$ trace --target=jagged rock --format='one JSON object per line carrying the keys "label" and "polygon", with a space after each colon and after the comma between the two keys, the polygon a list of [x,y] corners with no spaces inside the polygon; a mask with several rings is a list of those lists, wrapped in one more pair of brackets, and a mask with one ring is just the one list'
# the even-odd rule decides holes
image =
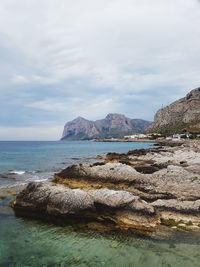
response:
{"label": "jagged rock", "polygon": [[59,173],[54,176],[59,177],[63,179],[67,179],[71,178],[73,179],[80,178],[85,178],[91,180],[95,180],[104,182],[110,182],[114,183],[123,182],[134,182],[136,179],[142,181],[142,175],[133,168],[127,165],[120,163],[108,163],[104,164],[96,165],[81,164],[77,165],[73,165],[65,169]]}
{"label": "jagged rock", "polygon": [[87,120],[81,117],[78,117],[72,121],[65,124],[62,136],[62,140],[68,139],[69,140],[73,140],[91,139],[94,137],[92,136],[97,136],[99,133],[98,129],[96,127],[94,122],[92,121]]}
{"label": "jagged rock", "polygon": [[[84,216],[90,218],[96,219],[101,221],[108,218],[116,224],[124,228],[143,229],[144,231],[152,229],[152,226],[157,224],[157,218],[153,206],[142,200],[137,196],[125,191],[116,191],[107,189],[93,190],[89,190],[71,189],[62,185],[56,185],[52,183],[34,183],[32,182],[18,195],[14,204],[14,209],[17,211],[25,211],[30,213],[35,212],[39,212],[45,216],[47,215],[60,216],[73,216],[80,217]],[[138,220],[138,216],[142,218],[145,223],[142,227],[141,221]],[[147,220],[151,222],[150,224],[146,224]],[[132,225],[130,222],[131,219]]]}
{"label": "jagged rock", "polygon": [[[14,207],[17,212],[22,211],[31,214],[39,213],[45,216],[63,217],[66,219],[72,216],[78,218],[78,220],[86,218],[91,220],[108,221],[117,226],[124,229],[133,229],[144,232],[158,229],[158,226],[161,224],[185,228],[198,230],[200,225],[200,142],[196,141],[186,141],[183,146],[177,147],[170,147],[154,149],[146,151],[132,151],[126,154],[109,154],[103,161],[92,164],[79,164],[70,166],[56,174],[52,182],[38,183],[31,183],[17,196]],[[145,174],[137,171],[138,166],[142,167],[153,166],[158,166],[158,170]],[[122,159],[128,163],[119,163]]]}
{"label": "jagged rock", "polygon": [[189,93],[183,98],[174,102],[168,106],[159,110],[156,114],[154,118],[154,122],[153,122],[148,129],[149,132],[159,132],[169,134],[173,134],[176,132],[181,132],[185,129],[194,132],[200,132],[200,88],[198,88],[193,90]]}
{"label": "jagged rock", "polygon": [[142,212],[146,214],[155,214],[154,208],[149,204],[146,202],[141,200],[140,197],[134,195],[126,191],[121,191],[111,190],[104,188],[105,189],[94,190],[88,191],[89,195],[93,197],[95,203],[99,203],[103,205],[115,208],[131,209],[130,210]]}
{"label": "jagged rock", "polygon": [[152,203],[151,204],[156,208],[158,208],[162,210],[167,210],[176,211],[180,213],[191,213],[196,215],[200,215],[200,200],[192,201],[182,201],[174,199],[166,200],[162,200],[160,199]]}
{"label": "jagged rock", "polygon": [[[106,187],[110,189],[120,190],[121,189],[140,196],[143,200],[152,201],[158,199],[166,199],[195,200],[199,199],[200,183],[200,154],[198,149],[195,151],[189,147],[181,147],[177,149],[173,147],[166,150],[160,149],[148,150],[147,153],[138,153],[130,152],[126,154],[111,154],[106,159],[106,164],[102,162],[99,164],[91,165],[76,165],[69,167],[55,175],[54,182],[63,183],[74,188],[102,188]],[[186,166],[182,164],[184,158],[187,162]],[[122,161],[122,158],[124,163],[118,163]]]}
{"label": "jagged rock", "polygon": [[81,117],[79,117],[72,121],[66,123],[63,132],[62,136],[62,140],[79,140],[100,138],[123,137],[125,135],[144,132],[145,129],[149,126],[150,122],[144,120],[136,119],[132,119],[128,118],[121,114],[108,114],[105,119],[100,120],[92,121],[87,120]]}

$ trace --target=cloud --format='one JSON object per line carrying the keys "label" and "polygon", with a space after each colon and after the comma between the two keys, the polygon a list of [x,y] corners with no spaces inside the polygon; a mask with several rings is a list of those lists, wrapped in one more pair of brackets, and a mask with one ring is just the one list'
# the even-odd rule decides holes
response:
{"label": "cloud", "polygon": [[[98,97],[92,104],[90,99],[87,101],[83,103],[82,98],[78,97],[71,97],[73,98],[61,99],[47,99],[30,103],[27,104],[26,107],[31,108],[38,110],[45,111],[52,113],[52,118],[55,111],[60,112],[60,114],[64,114],[64,119],[61,115],[63,122],[65,119],[65,114],[69,114],[73,117],[71,118],[77,117],[81,114],[84,117],[92,119],[101,118],[107,114],[110,110],[115,108],[113,99],[110,98]],[[68,100],[70,103],[70,105],[67,104]]]}
{"label": "cloud", "polygon": [[58,82],[57,80],[50,77],[48,77],[37,75],[32,75],[26,76],[14,74],[12,78],[11,79],[13,83],[18,85],[29,84],[36,84],[45,85],[54,84]]}
{"label": "cloud", "polygon": [[45,127],[0,127],[0,140],[7,141],[17,140],[26,141],[41,141],[45,140],[49,141],[54,140],[59,140],[59,139],[61,135],[60,133],[62,132],[63,128],[62,126],[48,127],[49,126]]}
{"label": "cloud", "polygon": [[110,112],[117,112],[124,113],[130,117],[139,117],[152,120],[155,110],[184,95],[189,90],[199,86],[200,68],[200,14],[199,1],[171,0],[139,0],[104,0],[100,1],[94,0],[76,1],[62,0],[43,0],[39,2],[32,0],[1,0],[0,7],[0,91],[1,95],[0,104],[0,126],[5,127],[33,127],[44,125],[51,128],[58,123],[62,124],[78,115],[85,116],[91,119],[99,118]]}

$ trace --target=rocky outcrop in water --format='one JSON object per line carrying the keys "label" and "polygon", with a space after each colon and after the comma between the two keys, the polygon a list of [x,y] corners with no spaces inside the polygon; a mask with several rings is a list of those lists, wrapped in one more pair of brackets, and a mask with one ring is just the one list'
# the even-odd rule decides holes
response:
{"label": "rocky outcrop in water", "polygon": [[16,212],[31,215],[39,214],[43,216],[58,217],[65,221],[71,219],[80,222],[80,220],[93,221],[106,224],[111,223],[114,229],[128,229],[145,233],[157,230],[161,225],[165,225],[175,228],[191,230],[200,230],[200,144],[197,140],[196,142],[187,142],[181,146],[176,147],[154,148],[147,150],[136,150],[130,151],[126,154],[110,153],[100,161],[92,164],[79,164],[70,166],[56,174],[52,182],[36,183],[31,183],[23,190],[18,194],[13,206]]}
{"label": "rocky outcrop in water", "polygon": [[74,218],[73,219],[89,221],[110,222],[117,227],[128,228],[134,228],[136,221],[140,221],[140,226],[136,226],[137,230],[148,231],[153,230],[157,222],[153,215],[155,212],[153,207],[138,197],[126,191],[120,190],[111,190],[106,188],[102,188],[93,190],[73,189],[67,187],[63,185],[50,183],[30,183],[17,197],[15,204],[15,208],[18,212],[23,210],[29,210],[30,213],[44,214],[56,217],[61,217],[65,220]]}
{"label": "rocky outcrop in water", "polygon": [[63,135],[62,136],[62,140],[81,140],[99,138],[123,137],[125,135],[144,132],[145,129],[149,126],[150,122],[144,120],[136,119],[130,119],[120,114],[108,114],[105,119],[94,121],[90,121],[83,118],[79,117],[72,121],[67,123],[64,127]]}
{"label": "rocky outcrop in water", "polygon": [[174,102],[168,106],[159,110],[156,114],[153,122],[148,129],[149,132],[157,132],[169,134],[178,133],[183,132],[184,130],[192,132],[200,132],[200,88],[198,88],[193,90],[189,93],[183,98]]}

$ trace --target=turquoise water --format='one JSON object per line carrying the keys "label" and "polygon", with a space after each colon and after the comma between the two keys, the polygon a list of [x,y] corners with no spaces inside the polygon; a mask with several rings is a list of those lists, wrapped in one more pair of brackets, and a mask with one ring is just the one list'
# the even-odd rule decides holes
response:
{"label": "turquoise water", "polygon": [[108,152],[126,152],[131,149],[144,148],[151,146],[149,143],[102,143],[87,141],[83,142],[69,142],[54,141],[50,142],[0,142],[0,187],[3,186],[17,184],[33,180],[45,180],[52,176],[54,172],[58,171],[71,164],[90,160],[91,157],[94,157],[99,154],[105,154]]}
{"label": "turquoise water", "polygon": [[[182,232],[176,232],[170,237],[166,237],[165,240],[153,239],[137,236],[132,233],[121,233],[117,232],[109,233],[99,233],[95,231],[89,231],[77,229],[71,226],[61,226],[49,224],[42,221],[16,217],[11,208],[7,207],[7,201],[0,199],[0,267],[19,267],[26,266],[35,267],[46,266],[50,267],[59,266],[104,266],[108,267],[116,266],[123,267],[130,266],[141,267],[145,266],[154,267],[160,266],[169,267],[187,267],[200,266],[200,235]],[[136,148],[149,147],[149,144],[127,143],[104,143],[82,142],[0,142],[0,187],[7,187],[32,180],[39,180],[48,178],[55,170],[58,170],[72,163],[88,160],[98,154],[104,154],[110,151],[124,152]]]}
{"label": "turquoise water", "polygon": [[32,266],[36,267],[43,266],[82,266],[104,266],[108,267],[112,266],[127,267],[125,266],[146,267],[157,267],[161,266],[168,267],[191,267],[200,266],[200,235],[193,236],[179,233],[171,238],[164,241],[159,241],[138,237],[131,234],[120,233],[106,234],[102,234],[90,231],[77,231],[68,226],[64,227],[46,224],[31,220],[27,220],[6,215],[0,217],[0,266],[10,267],[11,266]]}

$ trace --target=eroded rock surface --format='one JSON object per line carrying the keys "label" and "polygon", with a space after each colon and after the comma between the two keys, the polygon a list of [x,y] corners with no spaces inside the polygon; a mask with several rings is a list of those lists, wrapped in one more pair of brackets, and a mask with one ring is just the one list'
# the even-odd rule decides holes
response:
{"label": "eroded rock surface", "polygon": [[104,221],[110,221],[116,226],[125,229],[132,229],[144,232],[158,229],[159,225],[163,224],[169,226],[183,229],[200,230],[200,142],[194,141],[192,142],[187,142],[181,146],[160,148],[156,149],[131,151],[126,154],[109,153],[102,161],[91,165],[85,164],[73,165],[56,174],[52,182],[38,183],[30,183],[17,197],[14,206],[15,210],[29,212],[40,213],[44,215],[59,216],[67,218],[73,216],[77,218],[87,218],[91,220]]}
{"label": "eroded rock surface", "polygon": [[148,130],[151,132],[159,132],[168,134],[172,134],[175,132],[180,132],[186,129],[193,132],[199,132],[200,128],[200,88],[196,88],[188,93],[186,96],[161,109],[155,114],[154,121],[150,126]]}
{"label": "eroded rock surface", "polygon": [[[107,220],[111,221],[115,224],[124,228],[142,229],[144,231],[149,231],[153,229],[157,223],[153,206],[142,200],[138,197],[126,191],[117,191],[104,188],[104,189],[91,190],[71,189],[63,185],[51,183],[30,183],[17,197],[14,206],[16,210],[28,210],[32,212],[39,212],[40,214],[66,217],[75,215],[78,219],[83,216],[89,219],[99,220],[97,221]],[[141,221],[138,227],[136,222],[142,217],[144,222]],[[146,220],[149,220],[150,224],[146,224]]]}

